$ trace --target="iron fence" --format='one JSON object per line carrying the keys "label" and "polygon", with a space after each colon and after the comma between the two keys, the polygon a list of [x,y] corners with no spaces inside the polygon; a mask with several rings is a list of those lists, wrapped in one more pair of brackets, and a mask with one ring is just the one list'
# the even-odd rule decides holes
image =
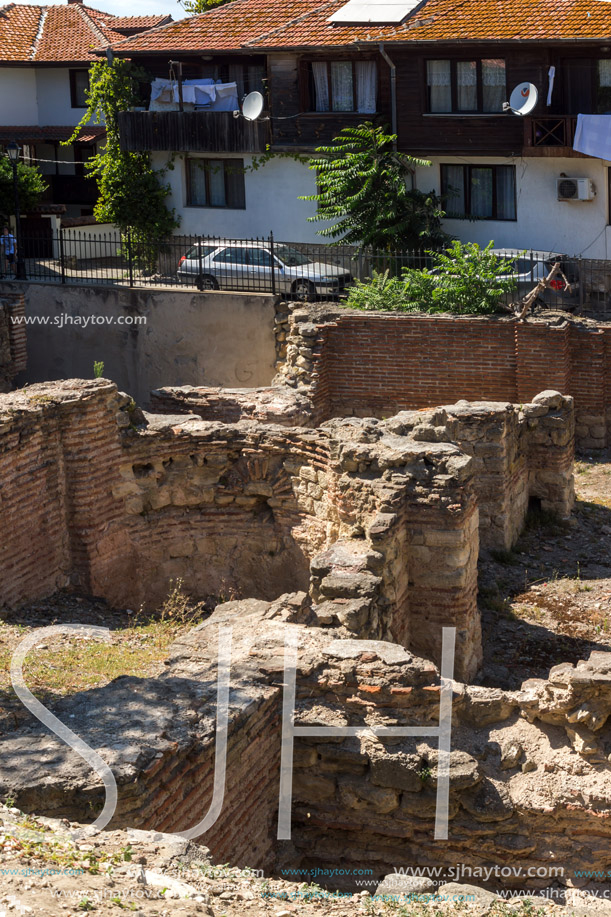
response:
{"label": "iron fence", "polygon": [[[178,287],[205,290],[238,290],[255,293],[270,293],[294,298],[321,299],[343,297],[356,280],[366,281],[376,273],[400,276],[404,268],[433,268],[433,257],[427,252],[390,252],[359,250],[356,246],[279,241],[271,235],[264,238],[232,239],[207,236],[176,235],[153,247],[145,244],[130,233],[96,233],[84,230],[66,229],[55,233],[23,234],[21,241],[21,251],[27,280],[66,284],[102,284],[149,288]],[[508,272],[515,282],[513,291],[504,297],[507,302],[515,301],[532,289],[535,283],[547,275],[554,260],[560,259],[562,272],[540,296],[540,307],[566,309],[595,317],[611,319],[611,261],[552,255],[540,252],[503,249],[498,251],[507,260]],[[5,278],[13,273],[16,265],[0,264]]]}

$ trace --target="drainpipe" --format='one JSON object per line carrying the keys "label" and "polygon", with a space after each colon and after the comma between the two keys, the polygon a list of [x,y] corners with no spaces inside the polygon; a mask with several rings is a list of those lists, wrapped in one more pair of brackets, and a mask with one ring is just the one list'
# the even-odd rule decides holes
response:
{"label": "drainpipe", "polygon": [[[391,91],[391,114],[392,134],[397,135],[397,109],[396,86],[396,66],[390,58],[386,51],[383,43],[379,43],[379,52],[389,67],[390,69]],[[397,148],[397,140],[395,140],[393,146],[396,151]]]}

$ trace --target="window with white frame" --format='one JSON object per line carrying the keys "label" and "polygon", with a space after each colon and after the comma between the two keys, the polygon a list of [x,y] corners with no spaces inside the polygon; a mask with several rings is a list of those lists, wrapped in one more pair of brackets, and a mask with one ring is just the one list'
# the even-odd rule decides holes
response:
{"label": "window with white frame", "polygon": [[426,65],[427,93],[427,108],[430,113],[502,113],[502,106],[506,98],[506,76],[504,59],[490,59],[476,60],[427,60]]}
{"label": "window with white frame", "polygon": [[349,112],[372,113],[376,112],[377,86],[377,67],[375,61],[320,61],[311,63],[311,80],[310,103],[311,110],[321,112]]}

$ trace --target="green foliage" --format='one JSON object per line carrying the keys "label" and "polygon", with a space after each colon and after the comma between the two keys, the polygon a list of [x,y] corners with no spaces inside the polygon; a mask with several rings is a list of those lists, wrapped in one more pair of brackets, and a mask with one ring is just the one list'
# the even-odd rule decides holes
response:
{"label": "green foliage", "polygon": [[104,361],[94,361],[94,378],[102,378],[104,371]]}
{"label": "green foliage", "polygon": [[493,242],[482,250],[477,244],[454,241],[445,252],[429,252],[432,267],[423,269],[403,268],[400,277],[392,276],[388,270],[383,274],[373,272],[371,279],[366,282],[358,282],[351,288],[347,301],[349,307],[366,311],[441,312],[460,314],[489,314],[500,311],[502,296],[516,289],[516,281],[508,272],[507,261],[491,253]]}
{"label": "green foliage", "polygon": [[196,15],[213,9],[232,1],[230,0],[178,0],[189,15]]}
{"label": "green foliage", "polygon": [[155,170],[151,165],[150,154],[146,152],[125,152],[120,149],[118,121],[119,112],[128,110],[138,103],[140,83],[146,79],[146,72],[126,60],[116,59],[110,64],[106,61],[93,63],[90,68],[90,85],[87,110],[69,142],[74,141],[81,128],[92,120],[98,123],[105,123],[107,135],[106,147],[87,162],[87,170],[97,181],[99,197],[94,209],[94,215],[99,222],[107,222],[116,224],[125,238],[128,233],[132,256],[150,271],[154,270],[159,243],[179,225],[174,210],[169,210],[165,202],[171,188],[163,182],[166,170]]}
{"label": "green foliage", "polygon": [[319,230],[320,235],[337,240],[337,244],[351,243],[388,251],[442,247],[450,238],[441,229],[442,212],[438,196],[409,189],[415,166],[430,166],[430,162],[394,150],[395,135],[385,134],[383,127],[376,127],[369,121],[358,126],[344,128],[330,146],[319,147],[315,152],[319,155],[310,161],[310,168],[317,171],[318,193],[299,199],[317,202],[318,212],[310,221],[336,221],[333,225]]}
{"label": "green foliage", "polygon": [[[17,165],[17,174],[20,211],[26,212],[34,208],[47,187],[37,167],[32,166],[20,161]],[[0,160],[0,212],[4,217],[14,213],[15,209],[13,174],[13,168],[7,156],[1,155]]]}

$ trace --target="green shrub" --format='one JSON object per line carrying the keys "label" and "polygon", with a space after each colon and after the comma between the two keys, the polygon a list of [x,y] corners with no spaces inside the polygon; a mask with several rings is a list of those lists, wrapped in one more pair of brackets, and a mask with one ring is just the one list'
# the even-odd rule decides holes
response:
{"label": "green shrub", "polygon": [[403,269],[400,277],[393,277],[388,270],[383,274],[373,272],[372,278],[365,282],[357,281],[350,291],[346,304],[351,308],[368,311],[393,311],[466,314],[489,314],[500,311],[503,297],[516,289],[516,280],[508,274],[508,261],[491,253],[493,243],[482,249],[475,243],[462,243],[454,240],[445,252],[429,252],[433,267],[422,269]]}

